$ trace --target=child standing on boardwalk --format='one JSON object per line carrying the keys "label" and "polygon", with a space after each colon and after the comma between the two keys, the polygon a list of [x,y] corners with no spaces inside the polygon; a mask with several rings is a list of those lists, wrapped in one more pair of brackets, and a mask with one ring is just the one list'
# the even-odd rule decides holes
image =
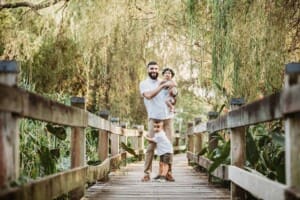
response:
{"label": "child standing on boardwalk", "polygon": [[173,147],[170,141],[163,130],[163,122],[160,120],[154,120],[154,126],[153,124],[154,132],[155,133],[153,138],[146,136],[145,137],[149,142],[153,142],[156,143],[157,149],[157,155],[160,156],[159,169],[159,175],[155,178],[153,179],[157,179],[161,182],[165,182],[166,181],[166,177],[169,170],[169,166],[172,164],[173,156]]}

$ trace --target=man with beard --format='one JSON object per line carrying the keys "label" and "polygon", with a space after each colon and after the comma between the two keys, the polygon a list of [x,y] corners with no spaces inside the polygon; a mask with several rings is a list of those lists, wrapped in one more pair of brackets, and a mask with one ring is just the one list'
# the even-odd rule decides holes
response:
{"label": "man with beard", "polygon": [[[148,78],[144,80],[140,83],[140,92],[144,99],[144,103],[147,111],[148,117],[148,136],[153,138],[154,134],[154,130],[153,125],[155,120],[162,120],[163,124],[163,128],[168,138],[172,143],[173,134],[172,113],[170,113],[169,109],[165,102],[169,91],[162,89],[170,87],[175,87],[174,82],[166,82],[162,84],[158,78],[159,72],[159,65],[154,61],[150,61],[147,66]],[[145,157],[144,172],[144,176],[141,181],[150,181],[150,174],[152,170],[152,162],[154,155],[155,143],[149,142],[146,153]],[[170,169],[165,180],[170,181],[174,181],[171,172],[171,164],[169,168]],[[159,177],[153,178],[155,179]]]}

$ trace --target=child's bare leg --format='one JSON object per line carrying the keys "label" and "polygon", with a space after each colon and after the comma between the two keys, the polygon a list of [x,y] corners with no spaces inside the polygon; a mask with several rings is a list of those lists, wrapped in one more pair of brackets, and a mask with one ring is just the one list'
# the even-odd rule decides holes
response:
{"label": "child's bare leg", "polygon": [[166,103],[169,108],[170,108],[170,112],[174,112],[175,110],[173,105],[171,101],[170,100],[166,100]]}
{"label": "child's bare leg", "polygon": [[161,162],[162,164],[162,171],[161,176],[167,177],[166,176],[169,170],[169,164]]}
{"label": "child's bare leg", "polygon": [[161,162],[159,162],[159,175],[162,176],[163,168],[163,163]]}

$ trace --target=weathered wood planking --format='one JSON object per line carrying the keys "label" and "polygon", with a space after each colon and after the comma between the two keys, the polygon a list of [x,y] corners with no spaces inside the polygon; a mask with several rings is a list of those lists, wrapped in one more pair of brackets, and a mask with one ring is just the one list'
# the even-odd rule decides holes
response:
{"label": "weathered wood planking", "polygon": [[46,200],[56,198],[74,189],[79,187],[84,186],[85,183],[87,167],[76,168],[65,172],[60,173],[37,180],[20,187],[3,192],[5,193],[0,193],[0,199],[3,200],[42,200],[40,199]]}
{"label": "weathered wood planking", "polygon": [[[13,181],[19,177],[19,145],[18,122],[18,118],[10,113],[0,112],[0,190],[9,187],[9,182]],[[11,61],[0,61],[0,83],[6,84],[12,86],[17,85],[17,64],[15,61],[9,62]]]}
{"label": "weathered wood planking", "polygon": [[201,134],[207,131],[207,124],[208,123],[205,122],[201,123],[193,127],[193,134]]}
{"label": "weathered wood planking", "polygon": [[98,180],[105,179],[109,172],[110,168],[110,160],[109,158],[107,159],[99,165],[95,166],[89,166],[87,170],[87,182],[91,182],[90,183],[94,182]]}
{"label": "weathered wood planking", "polygon": [[129,137],[136,137],[142,135],[142,132],[136,129],[122,129],[122,135]]}
{"label": "weathered wood planking", "polygon": [[[167,199],[171,200],[180,199],[187,199],[191,200],[198,199],[230,199],[229,190],[216,185],[210,184],[208,183],[206,174],[193,171],[192,166],[188,166],[186,161],[185,154],[174,155],[173,173],[176,182],[167,182],[163,183],[151,181],[149,182],[141,182],[140,180],[143,175],[143,168],[144,162],[134,163],[127,165],[127,167],[115,172],[111,173],[109,177],[109,181],[106,183],[99,182],[87,190],[84,200],[99,200],[136,199]],[[158,161],[153,161],[153,170],[152,177],[155,176],[158,171]]]}
{"label": "weathered wood planking", "polygon": [[277,182],[271,180],[263,176],[260,176],[256,174],[251,173],[237,167],[233,166],[229,166],[228,173],[229,179],[234,182],[234,183],[247,190],[253,194],[257,197],[263,199],[272,199],[281,200],[285,199],[284,196],[286,186]]}
{"label": "weathered wood planking", "polygon": [[214,132],[228,128],[227,121],[228,115],[223,115],[225,116],[221,116],[216,119],[211,120],[207,122],[207,131],[210,133],[214,133]]}
{"label": "weathered wood planking", "polygon": [[[251,125],[278,119],[282,118],[286,114],[300,112],[300,106],[299,102],[300,96],[300,86],[298,85],[284,90],[280,93],[276,93],[254,102],[243,106],[238,109],[231,111],[226,115],[220,117],[214,120],[207,122],[207,131],[211,133],[221,130],[229,128],[234,128]],[[188,134],[194,134],[199,132],[196,128],[193,133]]]}
{"label": "weathered wood planking", "polygon": [[110,129],[110,123],[109,121],[102,118],[94,114],[88,112],[88,126],[96,128],[107,131],[111,130]]}
{"label": "weathered wood planking", "polygon": [[15,87],[11,87],[6,85],[0,84],[0,110],[15,113],[21,116],[34,119],[65,125],[77,127],[87,127],[87,114],[84,110],[72,107],[53,101],[47,99],[39,95],[34,94]]}
{"label": "weathered wood planking", "polygon": [[75,168],[70,170],[36,180],[19,187],[6,190],[0,192],[0,200],[39,200],[43,199],[44,200],[53,199],[58,197],[80,187],[84,187],[85,183],[87,182],[91,183],[106,178],[112,166],[113,168],[119,166],[121,161],[121,154],[107,159],[99,165],[95,166],[88,166]]}
{"label": "weathered wood planking", "polygon": [[23,90],[19,88],[13,87],[6,85],[0,83],[0,110],[2,111],[15,113],[21,116],[34,119],[50,122],[58,124],[71,126],[76,127],[85,127],[89,126],[103,130],[110,131],[115,134],[121,134],[124,132],[125,136],[128,133],[129,136],[134,136],[138,135],[139,130],[132,130],[128,129],[122,130],[122,128],[111,124],[110,122],[96,115],[77,108],[68,106],[45,98],[39,95],[29,92]]}
{"label": "weathered wood planking", "polygon": [[184,145],[180,145],[182,146],[173,146],[174,151],[182,151],[186,149],[186,146]]}
{"label": "weathered wood planking", "polygon": [[297,111],[299,112],[300,110],[300,102],[299,104],[300,96],[300,85],[292,85],[288,90],[284,90],[283,93],[282,98],[283,98],[282,102],[286,102],[282,104],[282,111],[284,114],[293,113]]}
{"label": "weathered wood planking", "polygon": [[[187,156],[189,160],[194,161],[192,162],[196,163],[200,166],[206,169],[209,169],[210,165],[214,162],[203,156],[199,156],[199,157],[191,152],[187,152]],[[228,180],[228,169],[227,165],[221,165],[212,172],[212,175],[216,177],[220,178],[224,180]]]}

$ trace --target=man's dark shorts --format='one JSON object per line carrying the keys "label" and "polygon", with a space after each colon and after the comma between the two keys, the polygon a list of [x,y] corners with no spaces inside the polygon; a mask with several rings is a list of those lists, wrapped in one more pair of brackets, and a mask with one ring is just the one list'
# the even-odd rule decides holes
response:
{"label": "man's dark shorts", "polygon": [[169,153],[167,153],[160,156],[160,162],[162,162],[168,164],[172,164],[173,158],[173,154]]}

